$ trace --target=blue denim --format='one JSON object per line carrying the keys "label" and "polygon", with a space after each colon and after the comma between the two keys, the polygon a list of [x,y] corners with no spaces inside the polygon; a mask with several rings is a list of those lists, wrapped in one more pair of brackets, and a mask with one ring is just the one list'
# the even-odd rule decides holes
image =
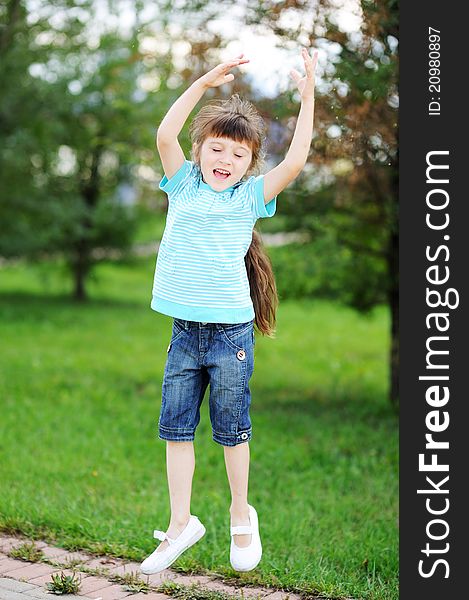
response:
{"label": "blue denim", "polygon": [[232,446],[249,441],[253,435],[249,411],[251,400],[249,381],[252,375],[254,366],[254,320],[239,324],[205,323],[190,321],[174,318],[171,341],[168,348],[162,388],[162,402],[158,425],[160,439],[175,441],[194,441],[196,427],[200,420],[200,407],[208,385],[210,383],[209,408],[213,440],[224,446]]}

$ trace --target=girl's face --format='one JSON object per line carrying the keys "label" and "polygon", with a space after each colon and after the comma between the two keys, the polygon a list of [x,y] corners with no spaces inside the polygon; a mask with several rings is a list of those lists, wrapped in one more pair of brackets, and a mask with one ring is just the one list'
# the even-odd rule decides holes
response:
{"label": "girl's face", "polygon": [[211,186],[215,191],[223,191],[241,180],[251,164],[252,156],[252,151],[247,142],[238,142],[226,137],[216,137],[208,136],[202,144],[200,151],[200,166],[204,182]]}

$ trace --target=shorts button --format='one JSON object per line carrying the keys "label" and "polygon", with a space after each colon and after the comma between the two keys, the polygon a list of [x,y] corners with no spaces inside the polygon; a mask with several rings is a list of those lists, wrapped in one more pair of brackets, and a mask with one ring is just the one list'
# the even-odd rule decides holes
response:
{"label": "shorts button", "polygon": [[248,435],[247,433],[242,433],[241,435],[241,439],[247,439]]}
{"label": "shorts button", "polygon": [[239,350],[237,353],[237,359],[241,361],[245,359],[246,355],[244,350]]}

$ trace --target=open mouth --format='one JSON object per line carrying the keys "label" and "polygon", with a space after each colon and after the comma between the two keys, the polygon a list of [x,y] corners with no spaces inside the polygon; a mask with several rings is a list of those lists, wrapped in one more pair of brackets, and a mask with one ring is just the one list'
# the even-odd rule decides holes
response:
{"label": "open mouth", "polygon": [[213,172],[216,178],[221,179],[225,179],[230,176],[230,172],[227,171],[222,169],[214,169]]}

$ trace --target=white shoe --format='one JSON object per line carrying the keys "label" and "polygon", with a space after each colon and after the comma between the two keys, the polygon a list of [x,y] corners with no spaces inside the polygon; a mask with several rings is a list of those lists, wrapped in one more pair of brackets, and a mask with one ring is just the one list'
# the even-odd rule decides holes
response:
{"label": "white shoe", "polygon": [[248,504],[249,512],[250,525],[232,526],[230,528],[231,536],[246,534],[252,534],[251,544],[246,547],[238,547],[235,543],[233,537],[231,537],[230,559],[231,566],[237,571],[249,571],[255,568],[260,562],[262,555],[262,547],[260,538],[258,518],[256,510]]}
{"label": "white shoe", "polygon": [[141,563],[140,568],[143,573],[149,575],[162,571],[168,567],[186,550],[202,538],[206,531],[206,529],[196,516],[191,515],[188,523],[185,528],[176,539],[169,538],[164,531],[155,530],[153,536],[161,541],[167,541],[169,545],[163,550],[158,552],[157,549]]}

